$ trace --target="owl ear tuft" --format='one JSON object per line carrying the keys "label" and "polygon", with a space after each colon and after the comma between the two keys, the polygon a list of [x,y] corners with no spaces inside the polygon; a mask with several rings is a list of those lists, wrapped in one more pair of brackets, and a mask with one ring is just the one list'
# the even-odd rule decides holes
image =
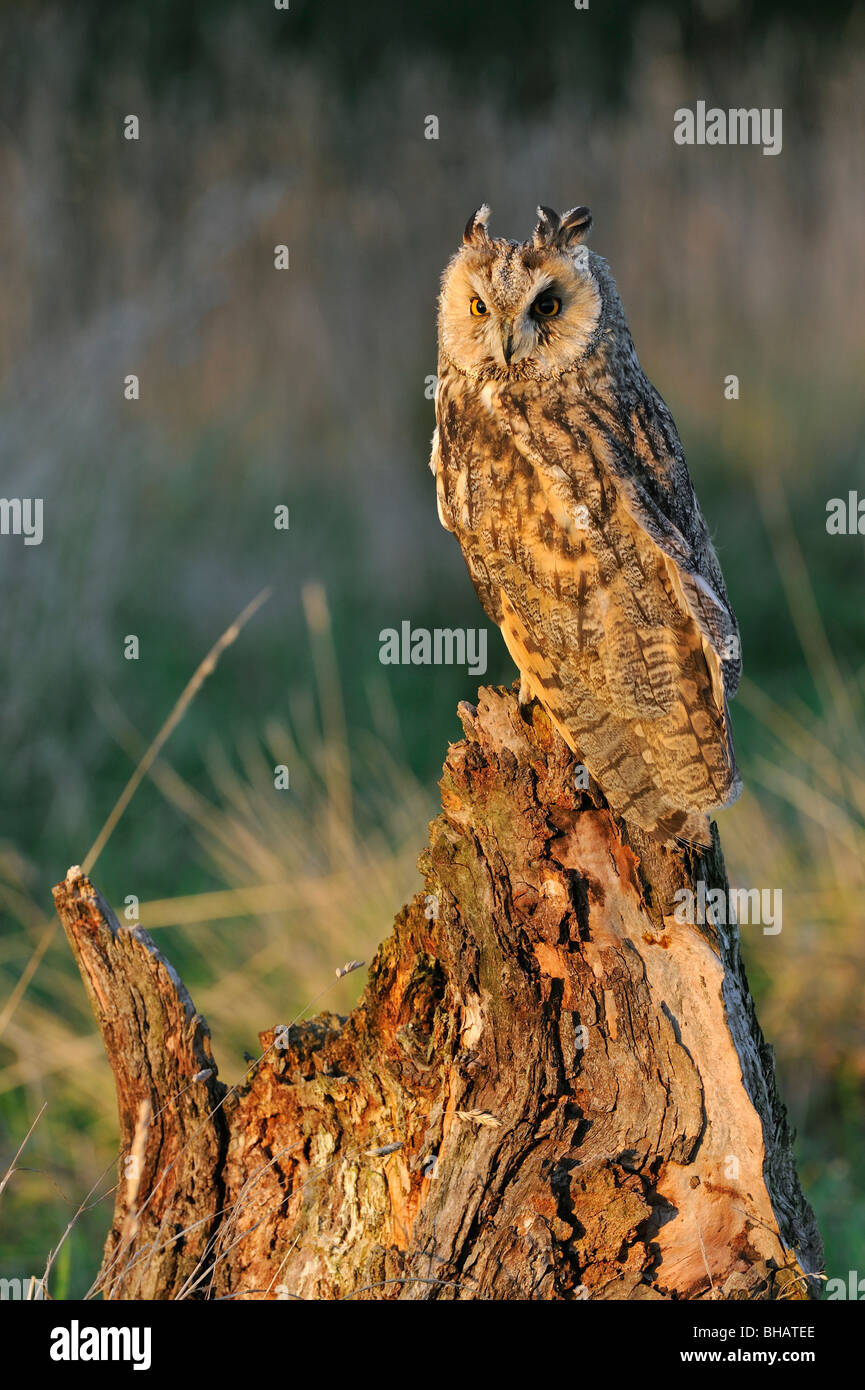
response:
{"label": "owl ear tuft", "polygon": [[556,234],[556,244],[563,249],[582,242],[586,239],[591,229],[593,220],[589,208],[585,206],[578,206],[564,214]]}
{"label": "owl ear tuft", "polygon": [[561,224],[561,219],[558,213],[551,208],[542,205],[537,207],[538,222],[533,234],[533,244],[538,247],[551,244]]}
{"label": "owl ear tuft", "polygon": [[490,213],[490,207],[484,202],[471,216],[466,225],[463,236],[463,243],[468,246],[479,247],[490,244],[487,229],[487,223]]}

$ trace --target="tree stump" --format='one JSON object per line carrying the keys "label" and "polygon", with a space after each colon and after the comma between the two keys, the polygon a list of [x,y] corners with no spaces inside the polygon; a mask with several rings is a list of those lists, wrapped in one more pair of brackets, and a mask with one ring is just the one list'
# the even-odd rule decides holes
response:
{"label": "tree stump", "polygon": [[123,1148],[118,1196],[100,1281],[110,1298],[627,1299],[804,1299],[814,1295],[823,1258],[819,1234],[795,1173],[789,1128],[748,988],[735,927],[673,920],[678,890],[728,888],[719,841],[704,853],[667,850],[613,816],[596,787],[577,789],[574,759],[537,704],[522,712],[511,691],[486,688],[459,709],[466,737],[449,749],[441,784],[442,807],[419,863],[427,888],[401,911],[372,963],[365,992],[348,1019],[325,1013],[307,1024],[261,1033],[263,1055],[250,1078],[228,1091],[217,1081],[208,1032],[176,975],[141,928],[123,929],[88,879],[73,868],[54,893],[115,1073]]}

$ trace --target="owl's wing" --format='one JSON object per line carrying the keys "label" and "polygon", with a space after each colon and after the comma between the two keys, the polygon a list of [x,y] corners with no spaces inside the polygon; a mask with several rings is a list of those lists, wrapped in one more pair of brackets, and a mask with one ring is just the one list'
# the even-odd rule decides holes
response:
{"label": "owl's wing", "polygon": [[444,479],[440,477],[442,461],[439,429],[436,425],[432,436],[429,466],[436,483],[436,495],[439,520],[443,527],[450,531],[454,530],[444,488]]}
{"label": "owl's wing", "polygon": [[[561,498],[570,488],[570,511],[589,511],[583,546],[572,533],[556,562],[558,589],[581,601],[581,631],[597,635],[594,653],[574,650],[573,626],[559,625],[562,638],[556,680],[544,684],[549,709],[560,717],[581,749],[592,748],[585,759],[618,811],[667,834],[705,839],[692,812],[729,804],[740,792],[726,698],[736,688],[740,667],[738,634],[717,561],[700,512],[672,420],[658,409],[647,385],[628,418],[573,399],[564,387],[530,394],[510,419],[513,443],[532,466],[545,498]],[[538,607],[520,600],[513,574],[509,577],[524,644],[532,645]],[[679,830],[670,832],[684,808],[686,815]],[[589,564],[588,583],[575,577]],[[583,697],[573,692],[581,682]]]}
{"label": "owl's wing", "polygon": [[[623,715],[651,718],[671,709],[685,690],[692,710],[699,704],[710,725],[705,734],[714,747],[702,751],[721,805],[735,797],[738,787],[726,699],[736,690],[741,666],[738,632],[720,571],[687,470],[681,445],[669,412],[646,381],[646,389],[628,417],[593,408],[571,396],[561,384],[526,394],[509,419],[512,441],[540,481],[545,505],[558,504],[560,525],[562,505],[571,543],[557,561],[559,577],[581,563],[573,528],[568,522],[582,508],[589,511],[586,548],[598,563],[591,588],[594,621],[587,624],[604,630],[599,646],[610,696]],[[680,614],[663,609],[661,587]],[[690,679],[700,667],[696,690]],[[611,499],[607,479],[616,493]]]}
{"label": "owl's wing", "polygon": [[630,447],[611,449],[610,466],[631,515],[650,534],[674,566],[672,576],[679,585],[690,612],[717,655],[721,665],[726,696],[735,695],[741,675],[741,647],[737,623],[730,604],[719,564],[688,472],[680,439],[668,408],[656,390],[646,381],[647,392],[631,415]]}
{"label": "owl's wing", "polygon": [[530,403],[514,431],[514,442],[538,468],[555,475],[555,485],[564,471],[574,489],[574,502],[579,500],[580,480],[574,469],[574,451],[582,445],[615,484],[617,493],[633,523],[652,540],[665,559],[670,582],[684,611],[693,618],[713,655],[727,698],[735,694],[741,675],[741,648],[738,629],[718,562],[691,482],[676,427],[663,401],[646,380],[646,390],[627,418],[603,417],[551,398]]}

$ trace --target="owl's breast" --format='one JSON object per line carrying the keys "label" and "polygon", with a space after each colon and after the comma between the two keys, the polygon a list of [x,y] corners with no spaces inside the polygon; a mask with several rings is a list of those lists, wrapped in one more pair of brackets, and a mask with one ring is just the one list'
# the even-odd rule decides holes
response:
{"label": "owl's breast", "polygon": [[438,416],[441,484],[455,529],[464,542],[472,538],[480,543],[501,531],[564,555],[585,555],[592,550],[592,534],[608,522],[615,505],[615,495],[576,421],[558,422],[552,437],[537,428],[542,383],[471,382],[463,378],[440,393]]}

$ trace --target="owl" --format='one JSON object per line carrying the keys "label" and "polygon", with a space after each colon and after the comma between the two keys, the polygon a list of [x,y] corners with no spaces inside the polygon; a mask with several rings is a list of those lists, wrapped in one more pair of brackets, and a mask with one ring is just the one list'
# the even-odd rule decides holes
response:
{"label": "owl", "polygon": [[580,206],[563,215],[541,206],[532,239],[522,243],[489,236],[486,205],[469,218],[460,248],[444,270],[438,312],[439,359],[431,462],[441,522],[460,542],[472,582],[487,614],[498,625],[519,672],[521,704],[535,698],[619,815],[667,845],[711,843],[706,812],[731,804],[740,792],[728,711],[741,671],[739,636],[719,565],[698,504],[673,418],[640,366],[614,279],[605,260],[582,244],[593,224],[589,209]]}

